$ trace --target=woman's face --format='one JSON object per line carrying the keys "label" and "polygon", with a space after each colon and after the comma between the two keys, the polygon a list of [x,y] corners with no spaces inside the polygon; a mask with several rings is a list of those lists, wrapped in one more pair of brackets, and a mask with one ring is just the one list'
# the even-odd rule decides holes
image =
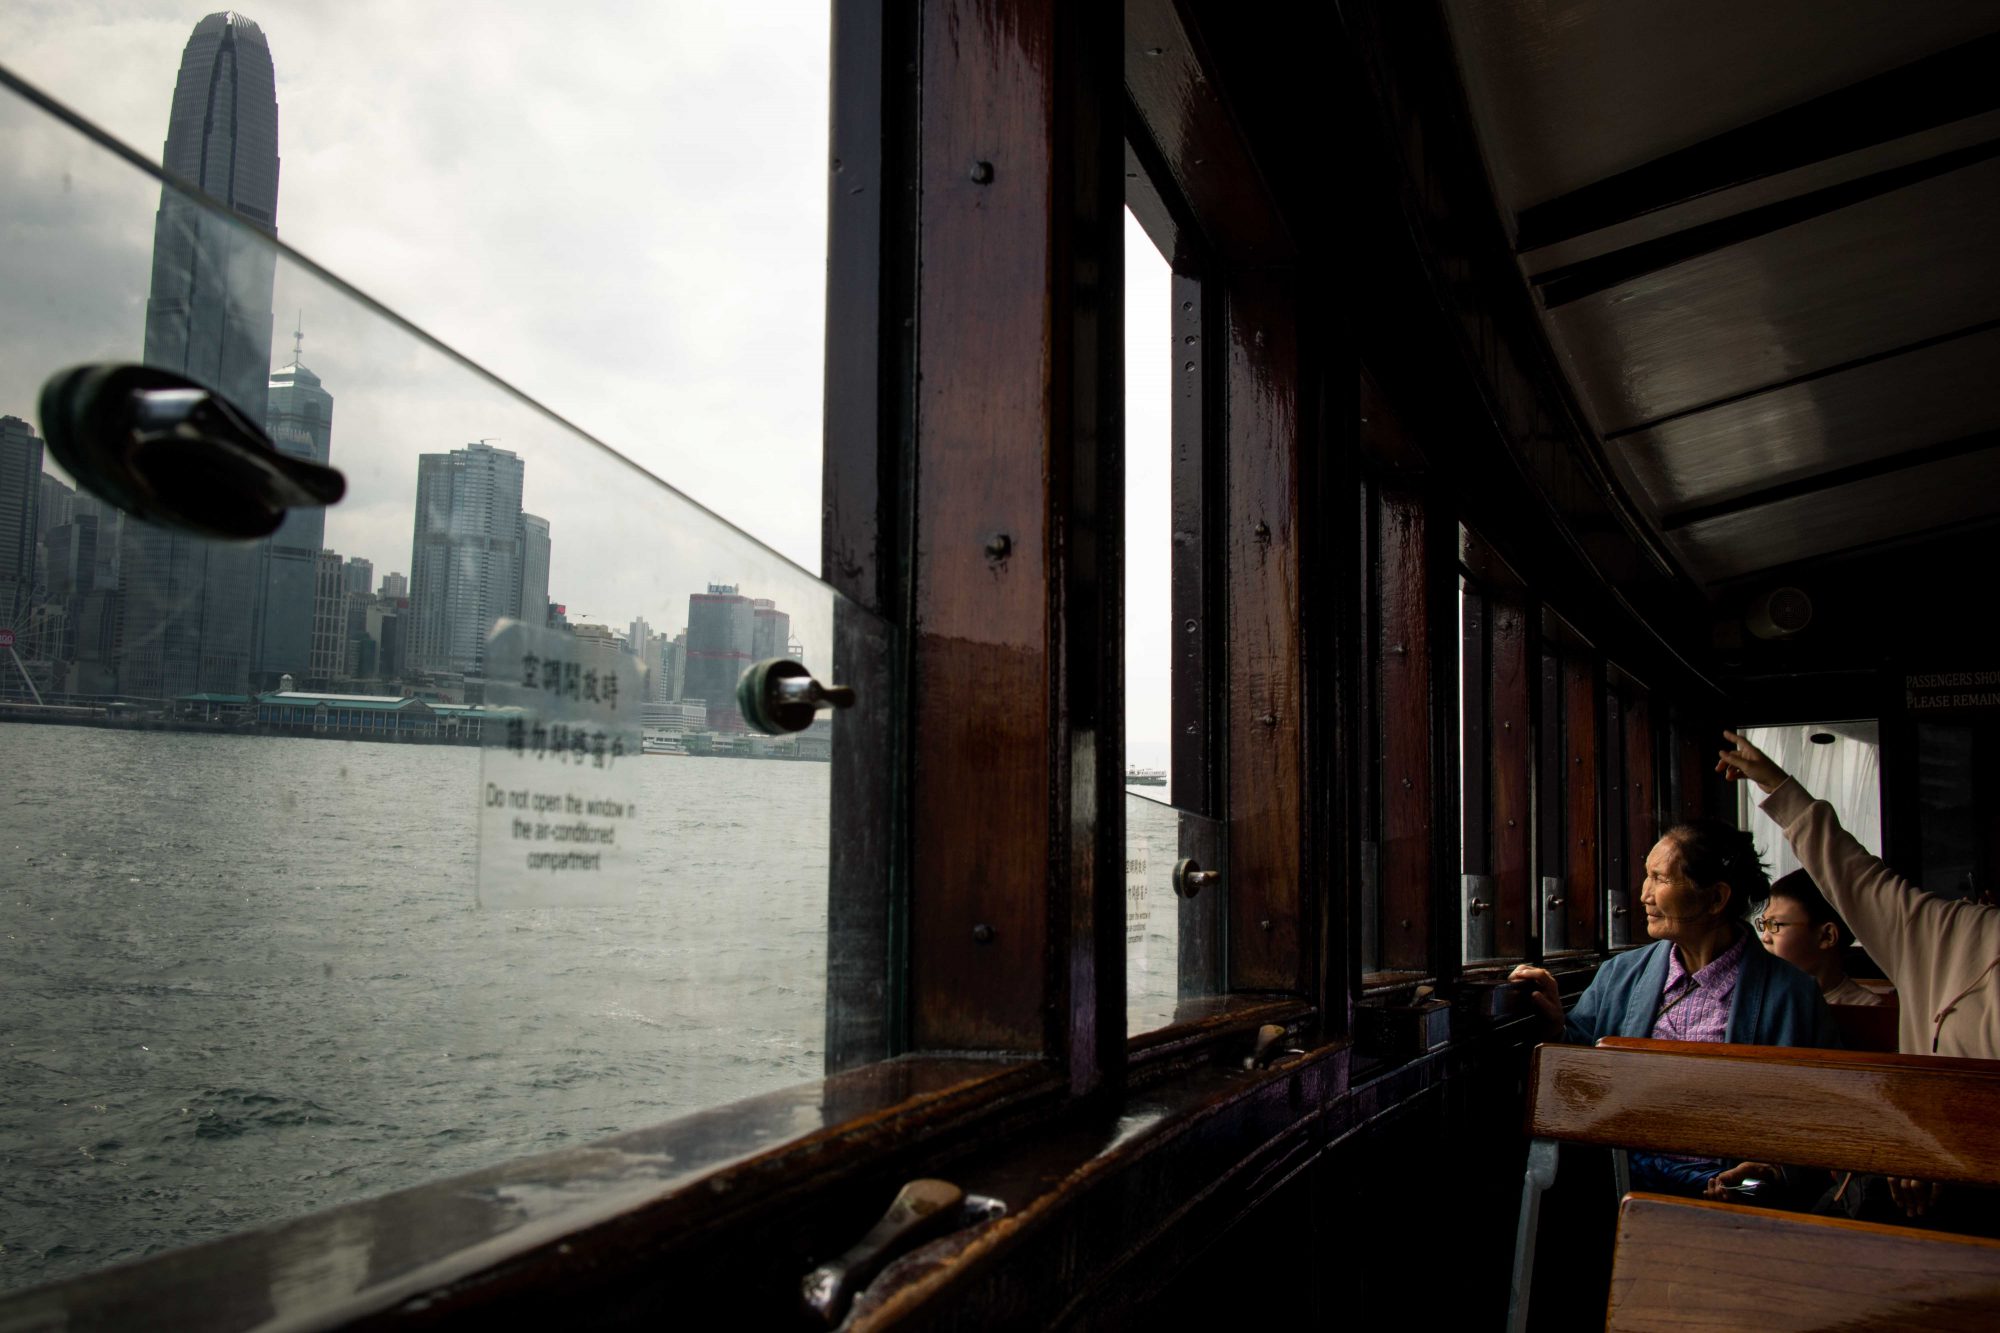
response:
{"label": "woman's face", "polygon": [[1685,872],[1680,847],[1673,838],[1662,838],[1648,854],[1641,896],[1649,936],[1656,940],[1677,940],[1700,939],[1713,930],[1721,916],[1716,894],[1705,892],[1696,886]]}

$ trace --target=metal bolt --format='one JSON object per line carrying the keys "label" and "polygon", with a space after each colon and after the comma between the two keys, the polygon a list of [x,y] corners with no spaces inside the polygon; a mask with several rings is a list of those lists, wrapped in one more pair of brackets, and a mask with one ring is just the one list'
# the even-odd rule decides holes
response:
{"label": "metal bolt", "polygon": [[1273,929],[1273,921],[1267,918],[1260,920],[1260,928],[1267,933]]}
{"label": "metal bolt", "polygon": [[1198,734],[1197,724],[1189,724],[1186,728],[1186,734],[1193,736]]}
{"label": "metal bolt", "polygon": [[1267,523],[1261,520],[1255,525],[1254,534],[1258,540],[1268,542],[1271,537],[1271,531]]}
{"label": "metal bolt", "polygon": [[1011,552],[1011,539],[1008,534],[1000,533],[990,538],[986,544],[985,551],[988,560],[996,563],[1007,559]]}
{"label": "metal bolt", "polygon": [[1408,929],[1411,927],[1411,920],[1406,918],[1400,921],[1401,928]]}
{"label": "metal bolt", "polygon": [[1198,632],[1198,624],[1196,620],[1192,619],[1188,619],[1184,624],[1184,631],[1191,634]]}
{"label": "metal bolt", "polygon": [[994,169],[991,163],[983,160],[973,162],[968,174],[971,181],[977,184],[989,184],[994,178]]}
{"label": "metal bolt", "polygon": [[1267,712],[1260,717],[1259,721],[1266,727],[1275,727],[1278,720],[1275,713]]}
{"label": "metal bolt", "polygon": [[980,923],[973,926],[973,936],[976,942],[983,944],[990,943],[994,938],[995,933],[993,927],[985,923]]}
{"label": "metal bolt", "polygon": [[1506,821],[1507,827],[1512,828],[1516,826],[1516,822],[1513,818]]}

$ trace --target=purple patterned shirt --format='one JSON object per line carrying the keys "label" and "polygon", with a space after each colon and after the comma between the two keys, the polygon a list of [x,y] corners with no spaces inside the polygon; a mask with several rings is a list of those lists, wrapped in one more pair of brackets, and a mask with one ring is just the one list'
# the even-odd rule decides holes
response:
{"label": "purple patterned shirt", "polygon": [[1749,942],[1748,934],[1740,934],[1732,946],[1700,970],[1689,975],[1678,947],[1671,948],[1666,981],[1660,1000],[1661,1009],[1653,1023],[1650,1035],[1655,1038],[1686,1041],[1724,1041],[1733,997]]}

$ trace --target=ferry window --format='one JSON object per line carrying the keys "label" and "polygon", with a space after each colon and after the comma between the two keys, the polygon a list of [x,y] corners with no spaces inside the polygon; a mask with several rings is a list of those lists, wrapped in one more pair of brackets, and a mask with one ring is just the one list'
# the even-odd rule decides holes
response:
{"label": "ferry window", "polygon": [[1128,1032],[1140,1033],[1173,1021],[1179,995],[1180,900],[1173,885],[1173,869],[1180,859],[1181,815],[1174,807],[1174,678],[1183,650],[1180,640],[1192,637],[1198,670],[1201,635],[1174,634],[1173,480],[1174,274],[1132,211],[1125,213],[1124,687],[1127,776],[1126,825],[1126,975]]}
{"label": "ferry window", "polygon": [[[829,762],[840,737],[884,724],[889,700],[865,691],[840,718],[769,736],[754,730],[736,695],[745,668],[763,661],[835,685],[834,623],[870,619],[800,567],[818,562],[827,15],[730,9],[700,19],[621,8],[597,27],[667,55],[599,77],[577,13],[480,22],[481,60],[461,61],[453,11],[412,10],[392,43],[339,7],[274,5],[269,12],[119,27],[114,70],[71,8],[10,17],[9,66],[191,174],[240,220],[207,211],[12,91],[0,92],[0,288],[0,458],[25,466],[32,506],[10,519],[37,555],[0,698],[0,761],[22,798],[0,814],[0,839],[15,867],[0,891],[0,935],[11,940],[10,1074],[0,1092],[12,1160],[0,1286],[18,1287],[643,1125],[821,1075],[828,976],[846,957],[828,938]],[[123,513],[59,465],[37,393],[65,367],[136,361],[182,373],[223,395],[297,460],[339,469],[346,497],[330,508],[295,507],[269,536],[227,542]],[[278,229],[599,428],[622,457],[274,245],[262,223],[274,193]],[[206,91],[221,60],[247,99],[236,118],[240,181],[188,169],[176,83]],[[879,623],[854,639],[894,662],[896,634]],[[627,459],[729,511],[735,527]],[[769,96],[741,97],[749,65]],[[687,110],[742,107],[741,121]]]}
{"label": "ferry window", "polygon": [[[1208,309],[1196,259],[1153,181],[1128,155],[1127,192],[1136,205],[1125,212],[1124,692],[1128,795],[1126,804],[1128,1032],[1135,1034],[1175,1021],[1182,1002],[1223,990],[1224,847],[1218,818],[1212,660],[1216,633],[1212,603],[1219,580],[1211,547],[1214,489],[1207,482],[1213,441],[1206,424],[1212,352],[1204,326]],[[1177,888],[1174,876],[1183,863],[1199,877]]]}
{"label": "ferry window", "polygon": [[[1881,851],[1881,762],[1878,724],[1873,719],[1744,728],[1742,734],[1821,800],[1831,803],[1842,825],[1862,846],[1879,855]],[[1763,794],[1751,784],[1736,783],[1737,823],[1750,831],[1772,880],[1800,866],[1781,830],[1755,809]],[[1933,874],[1927,859],[1924,873]],[[1940,892],[1951,886],[1940,883]]]}

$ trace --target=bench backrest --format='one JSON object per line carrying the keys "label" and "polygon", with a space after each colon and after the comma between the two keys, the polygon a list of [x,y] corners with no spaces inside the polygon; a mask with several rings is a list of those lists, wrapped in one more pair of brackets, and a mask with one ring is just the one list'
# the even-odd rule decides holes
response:
{"label": "bench backrest", "polygon": [[1757,1047],[1613,1037],[1594,1047],[1543,1044],[1534,1051],[1528,1128],[1532,1137],[1704,1156],[1770,1161],[1977,1184],[2000,1185],[2000,1136],[1993,1121],[2000,1104],[2000,1062],[1783,1047]]}
{"label": "bench backrest", "polygon": [[1846,1048],[1851,1051],[1891,1053],[1899,1049],[1899,1006],[1893,1003],[1878,1005],[1858,1005],[1844,1004],[1830,1005],[1829,1009]]}
{"label": "bench backrest", "polygon": [[1850,1328],[1950,1330],[1990,1330],[2000,1306],[2000,1241],[1636,1193],[1622,1203],[1606,1324],[1609,1333],[1649,1333],[1653,1330]]}

